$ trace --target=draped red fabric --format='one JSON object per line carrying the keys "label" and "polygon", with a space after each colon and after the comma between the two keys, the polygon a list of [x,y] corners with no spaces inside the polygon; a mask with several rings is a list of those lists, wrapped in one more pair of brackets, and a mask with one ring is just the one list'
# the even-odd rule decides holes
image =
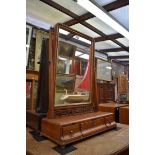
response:
{"label": "draped red fabric", "polygon": [[89,90],[90,88],[90,62],[88,59],[86,70],[83,78],[81,82],[78,87],[79,88],[83,89],[84,90]]}

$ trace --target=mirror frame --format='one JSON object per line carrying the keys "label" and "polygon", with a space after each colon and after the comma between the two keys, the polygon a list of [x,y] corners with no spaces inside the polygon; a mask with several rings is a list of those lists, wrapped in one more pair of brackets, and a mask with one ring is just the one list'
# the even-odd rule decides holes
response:
{"label": "mirror frame", "polygon": [[[51,28],[49,32],[49,107],[47,115],[48,118],[54,118],[58,116],[71,115],[75,115],[76,113],[80,113],[92,111],[96,111],[98,110],[97,106],[98,108],[97,87],[96,78],[94,54],[94,48],[95,43],[94,38],[91,37],[86,35],[67,26],[63,24],[56,24],[54,28],[53,29]],[[55,98],[56,80],[56,74],[57,60],[58,48],[59,34],[59,30],[60,28],[67,31],[91,41],[90,50],[90,68],[91,66],[90,75],[91,79],[90,86],[90,102],[86,103],[81,103],[64,106],[60,106],[56,107],[54,106],[55,102]]]}

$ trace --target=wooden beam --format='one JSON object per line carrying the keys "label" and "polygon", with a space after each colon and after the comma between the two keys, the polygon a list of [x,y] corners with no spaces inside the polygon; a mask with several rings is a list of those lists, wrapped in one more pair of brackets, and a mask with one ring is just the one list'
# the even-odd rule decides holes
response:
{"label": "wooden beam", "polygon": [[129,61],[128,63],[124,63],[120,62],[120,64],[125,65],[129,65]]}
{"label": "wooden beam", "polygon": [[118,63],[118,64],[126,66],[129,66],[129,62],[125,63],[121,63],[121,61],[116,60],[118,59],[113,59],[112,62]]}
{"label": "wooden beam", "polygon": [[[104,6],[102,6],[105,10],[109,12],[110,11],[115,10],[124,6],[129,5],[129,0],[119,0],[115,1],[111,3]],[[92,18],[95,17],[94,15],[88,12],[84,14],[78,17],[79,18],[72,19],[64,23],[65,24],[69,26],[75,25],[75,24],[79,23],[80,20],[81,22]]]}
{"label": "wooden beam", "polygon": [[53,2],[55,1],[49,0],[41,0],[39,1],[43,2],[48,5],[60,11],[61,12],[62,12],[73,18],[77,18],[80,17],[71,11],[62,6],[57,3]]}
{"label": "wooden beam", "polygon": [[95,40],[95,42],[97,42],[109,40],[121,38],[125,37],[119,33],[117,33],[115,34],[109,35],[105,37],[98,37],[94,38]]}
{"label": "wooden beam", "polygon": [[119,59],[119,62],[124,63],[129,63],[129,60],[125,60],[121,61]]}
{"label": "wooden beam", "polygon": [[[106,52],[104,53],[113,52],[117,52],[124,51],[124,48],[114,48],[110,49],[102,49],[98,51],[101,52]],[[127,48],[128,48],[128,47],[127,46]]]}
{"label": "wooden beam", "polygon": [[111,61],[119,64],[122,64],[116,59],[117,60],[114,59]]}
{"label": "wooden beam", "polygon": [[[54,8],[72,17],[72,18],[76,18],[79,17],[79,16],[67,9],[51,0],[39,0],[41,1],[48,5],[49,5]],[[93,26],[86,22],[83,22],[79,21],[81,24],[90,29],[96,33],[102,36],[102,37],[106,37],[108,35],[104,34],[104,33]],[[115,41],[115,43],[122,47],[123,48],[125,49],[123,50],[127,50],[126,47],[117,41],[116,40],[111,40],[114,42]]]}
{"label": "wooden beam", "polygon": [[74,34],[70,33],[66,36],[66,40],[69,40],[75,36]]}
{"label": "wooden beam", "polygon": [[[89,24],[90,23],[84,22],[80,22],[80,23],[93,31],[98,34],[102,36],[103,37],[109,37],[101,31]],[[126,51],[129,52],[129,49],[118,41],[113,39],[109,39],[121,47]]]}
{"label": "wooden beam", "polygon": [[107,37],[106,33],[105,35],[104,33],[93,26],[86,22],[80,22],[80,23],[91,30],[100,35],[103,37]]}
{"label": "wooden beam", "polygon": [[78,17],[79,18],[72,19],[68,21],[63,23],[64,24],[68,26],[71,26],[77,24],[81,21],[82,22],[88,19],[95,17],[94,15],[88,12],[84,14]]}
{"label": "wooden beam", "polygon": [[110,11],[112,11],[120,8],[125,6],[129,5],[129,0],[118,0],[116,1],[115,1],[106,5],[107,6],[103,6],[103,8],[109,12]]}
{"label": "wooden beam", "polygon": [[100,53],[106,55],[108,59],[108,54],[103,52],[98,51],[100,50],[95,49],[95,51]]}
{"label": "wooden beam", "polygon": [[[69,10],[58,4],[51,0],[39,0],[41,1],[48,5],[49,5],[54,8],[70,16],[70,17],[75,18],[79,17],[79,16]],[[102,33],[102,32],[91,25],[85,22],[80,22],[80,23],[90,29],[98,34],[106,37],[106,35]]]}
{"label": "wooden beam", "polygon": [[128,52],[129,52],[129,48],[123,45],[123,44],[116,40],[112,39],[111,41],[112,41],[121,47]]}
{"label": "wooden beam", "polygon": [[[74,38],[70,38],[70,42],[71,41],[75,43],[86,47],[90,47],[90,44],[88,44],[82,41],[78,40]],[[65,39],[63,40],[68,40],[68,39],[67,35],[61,34],[59,34],[59,37]]]}
{"label": "wooden beam", "polygon": [[120,59],[129,58],[129,55],[122,55],[120,56],[108,56],[108,58],[113,59]]}

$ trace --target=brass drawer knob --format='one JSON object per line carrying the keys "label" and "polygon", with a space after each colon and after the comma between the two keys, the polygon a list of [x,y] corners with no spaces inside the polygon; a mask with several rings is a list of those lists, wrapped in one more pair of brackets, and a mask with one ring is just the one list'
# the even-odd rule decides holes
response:
{"label": "brass drawer knob", "polygon": [[73,132],[73,130],[71,130],[70,133],[71,135]]}

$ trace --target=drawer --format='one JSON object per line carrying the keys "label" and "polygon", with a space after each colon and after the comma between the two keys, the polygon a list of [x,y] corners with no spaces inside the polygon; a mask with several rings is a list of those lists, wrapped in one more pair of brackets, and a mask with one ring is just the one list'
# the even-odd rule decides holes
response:
{"label": "drawer", "polygon": [[84,122],[81,123],[81,128],[85,130],[92,128],[94,128],[98,126],[103,126],[105,123],[105,119],[103,118],[98,118],[96,119]]}
{"label": "drawer", "polygon": [[105,118],[105,122],[106,126],[112,125],[111,124],[113,121],[114,123],[114,115],[109,115],[111,116],[106,116]]}
{"label": "drawer", "polygon": [[89,120],[91,121],[86,121],[81,123],[81,128],[82,130],[86,130],[92,128],[96,125],[96,121],[94,120]]}
{"label": "drawer", "polygon": [[76,124],[72,125],[64,126],[62,130],[64,131],[62,131],[63,133],[63,139],[66,140],[73,139],[79,137],[83,136],[82,135],[80,128],[80,125],[79,124]]}
{"label": "drawer", "polygon": [[106,123],[105,122],[105,118],[104,117],[96,119],[96,126],[94,127],[97,132],[104,131],[107,129]]}
{"label": "drawer", "polygon": [[105,119],[103,118],[99,118],[97,119],[96,120],[96,126],[100,126],[105,124]]}
{"label": "drawer", "polygon": [[82,134],[85,138],[85,136],[89,136],[96,133],[95,127],[96,123],[96,120],[89,120],[91,121],[86,121],[81,123],[81,128]]}
{"label": "drawer", "polygon": [[104,131],[102,130],[106,129],[105,121],[104,118],[96,118],[98,119],[89,120],[91,121],[82,122],[81,124],[81,128],[83,136],[87,136],[92,135],[100,131]]}

